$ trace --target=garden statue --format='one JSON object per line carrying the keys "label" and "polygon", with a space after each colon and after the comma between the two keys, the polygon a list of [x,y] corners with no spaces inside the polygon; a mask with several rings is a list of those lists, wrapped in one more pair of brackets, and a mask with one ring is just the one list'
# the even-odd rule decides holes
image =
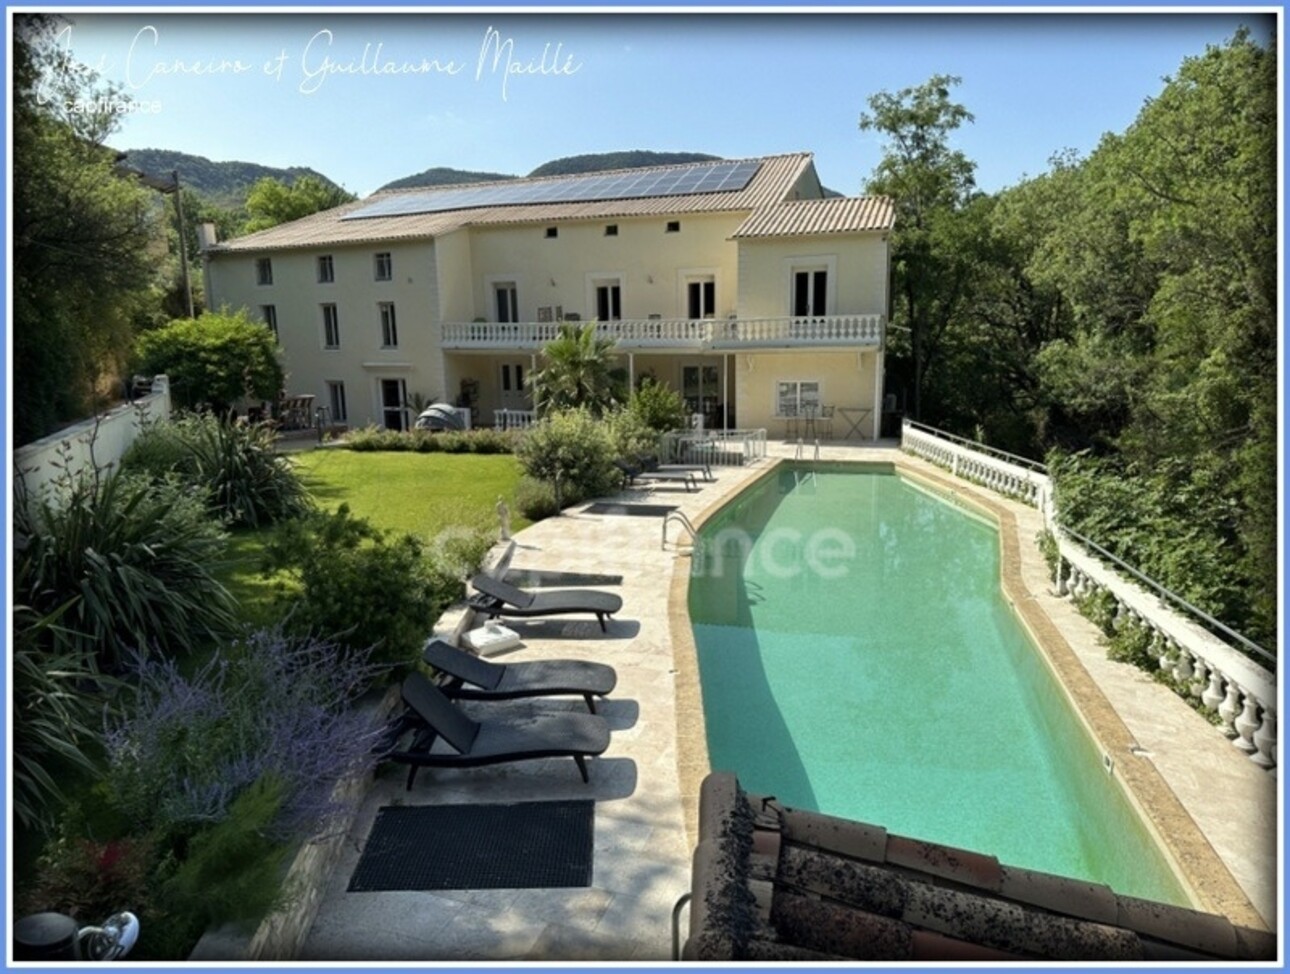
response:
{"label": "garden statue", "polygon": [[499,495],[496,507],[496,511],[499,519],[499,538],[502,542],[511,540],[510,523],[510,511],[503,497]]}

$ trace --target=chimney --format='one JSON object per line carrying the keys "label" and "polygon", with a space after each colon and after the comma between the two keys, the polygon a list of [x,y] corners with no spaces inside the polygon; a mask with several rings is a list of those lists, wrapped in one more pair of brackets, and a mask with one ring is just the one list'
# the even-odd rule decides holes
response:
{"label": "chimney", "polygon": [[198,235],[199,249],[204,252],[217,244],[217,235],[216,224],[209,222],[205,222],[198,225]]}

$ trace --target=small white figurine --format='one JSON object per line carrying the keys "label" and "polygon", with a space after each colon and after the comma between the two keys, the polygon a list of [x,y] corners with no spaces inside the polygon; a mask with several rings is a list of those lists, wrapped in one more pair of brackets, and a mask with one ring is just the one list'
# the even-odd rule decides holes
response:
{"label": "small white figurine", "polygon": [[510,511],[502,496],[499,495],[496,507],[496,511],[499,519],[499,536],[501,541],[511,541]]}

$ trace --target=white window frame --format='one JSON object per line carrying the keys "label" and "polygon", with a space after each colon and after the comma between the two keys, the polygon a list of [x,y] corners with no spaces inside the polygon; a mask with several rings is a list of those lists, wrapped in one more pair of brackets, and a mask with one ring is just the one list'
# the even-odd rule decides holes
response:
{"label": "white window frame", "polygon": [[256,285],[262,287],[273,286],[273,276],[272,259],[268,257],[255,258],[254,265],[254,270]]}
{"label": "white window frame", "polygon": [[[624,282],[627,274],[617,271],[587,273],[586,280],[587,307],[590,313],[586,316],[586,320],[622,320],[625,303],[624,298]],[[617,319],[611,316],[602,319],[598,313],[599,309],[599,288],[618,288],[618,305],[619,313]]]}
{"label": "white window frame", "polygon": [[378,302],[378,311],[381,333],[381,347],[388,349],[398,348],[397,320],[394,302]]}
{"label": "white window frame", "polygon": [[378,252],[374,254],[374,280],[378,282],[388,282],[393,280],[393,273],[392,252]]}
{"label": "white window frame", "polygon": [[[813,404],[818,410],[823,402],[824,383],[818,378],[792,379],[780,378],[775,380],[772,386],[772,415],[776,418],[786,418],[803,415],[803,406]],[[784,397],[782,393],[787,385],[793,387],[791,396],[796,413],[783,412]],[[815,386],[814,394],[811,399],[804,398],[802,386]]]}
{"label": "white window frame", "polygon": [[[518,302],[518,289],[517,282],[513,280],[500,280],[492,282],[491,291],[494,320],[499,323],[515,324],[520,321]],[[504,317],[502,306],[503,295],[505,295],[508,307]]]}
{"label": "white window frame", "polygon": [[[806,255],[786,258],[785,314],[789,317],[807,317],[811,318],[824,317],[836,313],[837,303],[837,255]],[[813,272],[823,270],[826,274],[825,308],[822,312],[800,316],[795,313],[795,297],[796,275],[801,272]]]}
{"label": "white window frame", "polygon": [[280,342],[280,337],[277,318],[276,306],[272,304],[260,305],[261,316],[267,328],[273,335],[275,342]]}
{"label": "white window frame", "polygon": [[677,272],[678,302],[678,317],[690,319],[689,292],[691,285],[711,283],[713,291],[712,307],[709,314],[699,316],[705,319],[716,319],[717,309],[720,305],[722,293],[719,268],[701,268],[682,268]]}
{"label": "white window frame", "polygon": [[336,422],[347,422],[348,418],[345,384],[342,380],[325,380],[328,391],[328,399],[331,412],[331,421]]}
{"label": "white window frame", "polygon": [[335,283],[335,272],[334,259],[333,255],[328,254],[326,255],[321,255],[317,257],[317,281],[321,284],[330,284]]}
{"label": "white window frame", "polygon": [[338,350],[340,346],[340,330],[338,308],[335,303],[320,304],[323,324],[322,346],[324,350]]}

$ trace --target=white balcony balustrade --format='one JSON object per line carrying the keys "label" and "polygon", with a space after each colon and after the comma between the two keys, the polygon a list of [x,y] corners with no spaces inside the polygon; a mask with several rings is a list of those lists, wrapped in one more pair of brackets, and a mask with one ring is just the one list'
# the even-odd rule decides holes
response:
{"label": "white balcony balustrade", "polygon": [[[880,347],[884,338],[885,320],[883,315],[836,315],[805,318],[665,319],[628,319],[595,323],[597,336],[615,341],[622,349],[668,348],[689,349],[724,349],[826,346]],[[446,322],[443,327],[442,347],[450,349],[537,349],[559,336],[561,322]]]}

